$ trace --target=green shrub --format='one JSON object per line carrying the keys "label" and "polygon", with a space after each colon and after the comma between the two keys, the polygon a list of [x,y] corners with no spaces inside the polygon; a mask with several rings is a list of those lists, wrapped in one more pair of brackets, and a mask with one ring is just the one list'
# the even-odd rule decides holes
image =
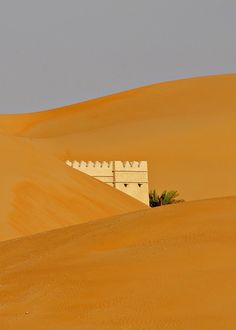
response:
{"label": "green shrub", "polygon": [[178,191],[174,190],[168,191],[167,190],[163,191],[161,195],[158,195],[155,189],[149,192],[149,198],[150,206],[152,207],[156,207],[169,204],[174,204],[182,202],[184,202],[184,200],[182,199],[177,199],[179,195]]}

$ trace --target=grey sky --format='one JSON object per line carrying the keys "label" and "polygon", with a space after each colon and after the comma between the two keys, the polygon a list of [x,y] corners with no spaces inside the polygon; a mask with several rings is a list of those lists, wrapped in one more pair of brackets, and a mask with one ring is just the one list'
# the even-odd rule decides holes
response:
{"label": "grey sky", "polygon": [[231,73],[236,71],[236,0],[231,0],[0,0],[0,41],[1,45],[0,62],[0,113],[31,112],[77,102],[82,100],[112,93],[135,87],[162,81],[207,74]]}

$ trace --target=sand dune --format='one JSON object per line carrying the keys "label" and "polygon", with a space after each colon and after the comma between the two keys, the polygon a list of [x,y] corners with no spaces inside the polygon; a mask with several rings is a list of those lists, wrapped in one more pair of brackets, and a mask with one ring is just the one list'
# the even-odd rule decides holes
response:
{"label": "sand dune", "polygon": [[0,116],[0,143],[1,149],[0,162],[1,194],[2,202],[0,228],[0,239],[6,239],[38,232],[58,227],[137,210],[144,206],[126,196],[67,168],[62,162],[66,159],[105,160],[122,159],[135,160],[146,159],[149,163],[149,178],[151,188],[164,189],[177,189],[186,200],[202,199],[236,194],[236,155],[233,151],[236,140],[235,124],[236,120],[236,75],[226,75],[176,81],[149,86],[54,110],[29,114]]}
{"label": "sand dune", "polygon": [[45,112],[21,115],[0,116],[0,129],[3,134],[23,136],[31,139],[32,143],[43,150],[49,152],[59,159],[73,158],[89,160],[106,159],[145,159],[149,160],[151,188],[166,189],[178,189],[184,199],[191,200],[224,196],[236,194],[236,156],[233,151],[236,140],[235,124],[236,120],[236,99],[235,95],[236,85],[236,75],[226,75],[182,80],[153,85],[66,107]]}
{"label": "sand dune", "polygon": [[78,225],[7,242],[0,243],[0,262],[1,266],[0,281],[1,286],[0,299],[1,329],[8,329],[134,329],[234,329],[236,325],[235,308],[236,282],[236,269],[234,261],[236,256],[236,197],[193,202],[149,210],[145,210],[94,222]]}
{"label": "sand dune", "polygon": [[0,116],[0,176],[1,182],[0,241],[40,233],[36,235],[0,242],[0,327],[5,330],[26,329],[80,330],[93,329],[169,329],[234,329],[236,325],[235,311],[236,273],[234,262],[236,255],[236,197],[229,197],[189,202],[153,210],[124,194],[88,176],[67,167],[63,161],[67,159],[101,160],[124,159],[134,160],[145,159],[149,162],[151,187],[162,189],[178,189],[186,200],[232,195],[236,195],[236,157],[234,150],[236,139],[235,123],[236,119],[236,75],[227,75],[170,82],[146,87],[50,111],[29,114]]}
{"label": "sand dune", "polygon": [[0,240],[3,240],[35,233],[56,228],[87,221],[144,208],[145,206],[134,199],[88,176],[76,171],[70,169],[61,161],[39,149],[28,140],[14,137],[0,136],[1,159],[0,166],[1,198],[0,221]]}

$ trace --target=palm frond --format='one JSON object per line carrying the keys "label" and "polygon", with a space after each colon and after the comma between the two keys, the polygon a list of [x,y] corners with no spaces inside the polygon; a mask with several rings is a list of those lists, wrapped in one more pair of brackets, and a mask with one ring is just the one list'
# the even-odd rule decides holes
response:
{"label": "palm frond", "polygon": [[163,205],[174,204],[182,202],[184,202],[184,200],[182,199],[178,199],[179,194],[178,191],[174,190],[168,191],[166,190],[161,193],[161,195],[158,195],[156,191],[157,190],[151,190],[149,194],[150,205],[151,207],[155,207]]}

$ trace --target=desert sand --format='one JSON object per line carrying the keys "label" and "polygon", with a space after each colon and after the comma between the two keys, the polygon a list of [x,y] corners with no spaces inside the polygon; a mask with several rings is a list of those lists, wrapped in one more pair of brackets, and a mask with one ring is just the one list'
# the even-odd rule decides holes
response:
{"label": "desert sand", "polygon": [[236,140],[235,124],[236,120],[236,100],[235,96],[236,84],[236,75],[214,76],[161,83],[65,107],[53,110],[21,115],[0,116],[0,132],[5,135],[19,136],[23,140],[61,160],[65,159],[108,160],[118,159],[125,160],[148,160],[149,166],[151,187],[161,189],[178,189],[185,200],[192,200],[225,196],[235,194],[236,168],[236,156],[233,151]]}
{"label": "desert sand", "polygon": [[236,252],[236,196],[223,199],[216,199],[197,202],[190,202],[154,209],[149,209],[84,224],[77,225],[11,241],[0,243],[1,284],[0,299],[1,329],[45,329],[154,329],[235,329],[236,325],[235,309],[236,285],[236,268],[235,264]]}
{"label": "desert sand", "polygon": [[[236,136],[235,124],[236,120],[236,75],[225,75],[175,81],[145,87],[57,109],[28,114],[0,116],[0,163],[1,193],[0,226],[0,328],[4,330],[19,329],[87,330],[94,329],[169,329],[235,329],[236,269],[234,265],[236,254],[236,155],[234,151]],[[132,198],[96,180],[65,165],[65,159],[90,160],[147,160],[149,164],[149,174],[150,188],[178,190],[186,202],[176,205],[152,209]]]}
{"label": "desert sand", "polygon": [[49,154],[44,152],[25,140],[14,137],[0,136],[1,161],[0,165],[1,189],[0,230],[0,240],[4,240],[27,235],[64,226],[85,222],[99,218],[145,208],[146,206],[134,199],[80,172],[71,169],[62,162]]}

